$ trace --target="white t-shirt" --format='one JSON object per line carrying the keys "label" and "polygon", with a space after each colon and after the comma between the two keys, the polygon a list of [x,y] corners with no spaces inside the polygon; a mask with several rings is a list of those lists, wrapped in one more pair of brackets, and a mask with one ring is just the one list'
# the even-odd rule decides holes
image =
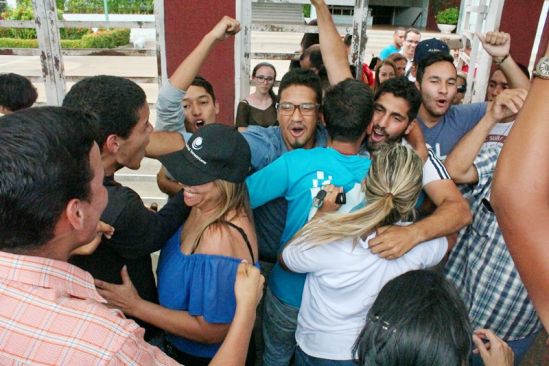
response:
{"label": "white t-shirt", "polygon": [[445,256],[448,244],[446,238],[440,238],[419,244],[400,258],[392,260],[386,260],[371,252],[367,242],[376,235],[372,234],[364,241],[360,239],[354,248],[352,237],[335,242],[312,247],[308,245],[297,245],[287,246],[282,253],[284,262],[289,269],[296,272],[307,273],[302,302],[299,313],[296,335],[297,343],[306,354],[315,357],[333,360],[352,360],[352,347],[366,320],[367,313],[381,289],[387,282],[405,272],[434,266]]}

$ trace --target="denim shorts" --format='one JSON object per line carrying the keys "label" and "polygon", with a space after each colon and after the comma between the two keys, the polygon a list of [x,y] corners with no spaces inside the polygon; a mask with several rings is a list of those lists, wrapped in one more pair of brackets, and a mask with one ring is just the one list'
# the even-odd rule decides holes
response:
{"label": "denim shorts", "polygon": [[299,309],[285,304],[273,295],[268,287],[264,297],[263,330],[264,345],[263,366],[288,366],[294,354],[296,345],[295,334]]}

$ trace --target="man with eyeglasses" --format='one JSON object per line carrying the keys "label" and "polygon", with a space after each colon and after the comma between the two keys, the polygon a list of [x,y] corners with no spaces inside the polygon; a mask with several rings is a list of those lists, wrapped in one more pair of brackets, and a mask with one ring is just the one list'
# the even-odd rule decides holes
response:
{"label": "man with eyeglasses", "polygon": [[405,31],[405,36],[402,48],[399,53],[406,57],[407,61],[405,72],[407,76],[412,68],[414,56],[416,48],[421,39],[421,34],[419,30],[414,28],[410,28]]}

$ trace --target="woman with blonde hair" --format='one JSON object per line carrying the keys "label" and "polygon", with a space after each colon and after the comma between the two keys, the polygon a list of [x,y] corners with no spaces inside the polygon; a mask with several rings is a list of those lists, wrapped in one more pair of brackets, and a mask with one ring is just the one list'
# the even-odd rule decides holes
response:
{"label": "woman with blonde hair", "polygon": [[363,186],[365,205],[347,214],[329,213],[316,217],[301,229],[284,249],[281,260],[289,270],[307,274],[302,303],[299,314],[296,336],[297,344],[296,365],[320,365],[329,362],[336,365],[353,365],[353,345],[364,324],[365,316],[380,290],[386,282],[407,271],[436,265],[445,255],[447,248],[447,238],[441,238],[422,243],[401,257],[393,260],[386,260],[371,252],[368,246],[368,241],[376,236],[376,229],[385,225],[406,225],[412,213],[422,186],[422,174],[423,162],[414,151],[400,144],[382,145],[380,149],[373,157],[371,167]]}
{"label": "woman with blonde hair", "polygon": [[99,291],[110,303],[118,307],[127,314],[145,321],[167,332],[165,347],[166,353],[179,362],[186,365],[207,365],[218,350],[227,333],[236,309],[234,286],[238,266],[244,259],[249,263],[257,263],[258,254],[257,241],[250,211],[246,186],[244,181],[250,170],[250,149],[245,139],[235,129],[219,124],[209,124],[202,127],[192,136],[183,150],[159,157],[159,159],[177,181],[183,185],[184,203],[192,209],[187,219],[180,228],[163,246],[157,267],[159,305],[140,298],[127,277],[123,275],[124,285],[107,285],[107,290]]}

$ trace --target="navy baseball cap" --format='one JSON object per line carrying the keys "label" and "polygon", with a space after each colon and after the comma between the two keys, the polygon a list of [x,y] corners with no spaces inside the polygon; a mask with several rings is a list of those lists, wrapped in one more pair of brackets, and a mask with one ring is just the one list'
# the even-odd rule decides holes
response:
{"label": "navy baseball cap", "polygon": [[183,184],[191,186],[205,184],[220,179],[235,183],[243,183],[251,170],[251,152],[248,144],[242,135],[233,128],[216,123],[203,126],[190,138],[184,149],[158,157],[158,159],[175,179]]}
{"label": "navy baseball cap", "polygon": [[443,52],[449,55],[450,51],[448,45],[444,42],[438,39],[432,38],[419,42],[415,50],[413,62],[418,64],[429,55],[433,53],[439,52]]}

